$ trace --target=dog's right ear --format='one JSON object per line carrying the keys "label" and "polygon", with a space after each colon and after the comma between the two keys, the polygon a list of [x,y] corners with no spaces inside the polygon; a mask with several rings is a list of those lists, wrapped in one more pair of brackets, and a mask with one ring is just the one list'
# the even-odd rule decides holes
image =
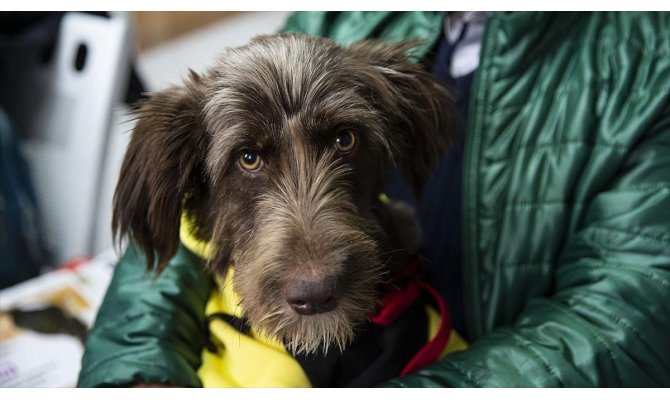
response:
{"label": "dog's right ear", "polygon": [[359,89],[369,89],[368,96],[376,107],[380,108],[387,125],[388,135],[394,160],[403,172],[418,197],[425,182],[454,137],[458,119],[454,102],[450,93],[431,73],[418,63],[413,62],[410,50],[419,45],[421,41],[412,41],[395,43],[373,40],[354,43],[348,49],[352,55],[363,62],[358,72],[360,82]]}
{"label": "dog's right ear", "polygon": [[122,166],[113,201],[112,231],[115,241],[126,235],[136,242],[146,256],[148,269],[154,267],[158,272],[162,271],[178,248],[180,219],[183,207],[192,205],[185,203],[185,196],[197,198],[199,192],[204,186],[203,166],[207,140],[201,116],[204,86],[199,76],[193,72],[183,87],[175,87],[155,93],[141,103],[136,112],[137,120]]}

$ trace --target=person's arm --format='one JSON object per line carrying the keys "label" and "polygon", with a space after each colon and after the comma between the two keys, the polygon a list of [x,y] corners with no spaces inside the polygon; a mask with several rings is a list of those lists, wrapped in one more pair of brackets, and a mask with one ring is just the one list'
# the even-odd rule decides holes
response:
{"label": "person's arm", "polygon": [[158,278],[154,273],[146,272],[146,260],[140,251],[130,247],[117,266],[111,283],[92,329],[87,336],[78,387],[130,386],[145,384],[155,385],[162,383],[174,386],[202,386],[196,372],[201,362],[201,354],[205,338],[203,321],[205,306],[212,289],[212,280],[201,268],[201,260],[182,246]]}
{"label": "person's arm", "polygon": [[670,220],[670,106],[666,105],[665,115],[631,151],[625,164],[607,190],[592,198],[579,229],[570,236],[560,254],[555,279],[555,296],[531,301],[513,326],[499,329],[475,342],[470,349],[456,354],[413,375],[386,383],[391,387],[441,386],[494,387],[570,386],[575,387],[604,386],[653,387],[670,385]]}

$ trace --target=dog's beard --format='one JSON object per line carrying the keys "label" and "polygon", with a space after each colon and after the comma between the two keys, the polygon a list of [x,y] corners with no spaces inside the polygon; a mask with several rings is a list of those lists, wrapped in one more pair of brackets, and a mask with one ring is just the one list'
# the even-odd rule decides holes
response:
{"label": "dog's beard", "polygon": [[[236,262],[236,272],[233,280],[233,284],[241,299],[240,307],[244,317],[255,331],[267,337],[276,339],[283,343],[287,350],[294,354],[309,354],[326,353],[334,347],[342,351],[353,341],[356,326],[367,321],[368,314],[373,311],[378,299],[377,288],[382,279],[382,266],[370,269],[369,265],[378,265],[371,259],[361,256],[368,264],[364,274],[354,272],[336,308],[330,312],[307,315],[301,315],[294,311],[283,297],[279,284],[279,276],[269,273],[262,276],[250,276],[244,273],[245,264]],[[363,271],[353,267],[353,271]],[[274,269],[275,272],[283,269]]]}
{"label": "dog's beard", "polygon": [[[252,328],[259,333],[282,342],[288,351],[294,354],[310,354],[325,353],[333,347],[343,351],[353,340],[356,326],[366,321],[369,313],[373,311],[378,301],[377,287],[382,282],[384,268],[372,255],[377,252],[372,251],[349,257],[342,257],[343,260],[357,259],[356,265],[347,265],[345,290],[335,309],[328,312],[309,315],[302,315],[293,310],[282,295],[281,284],[286,265],[281,261],[281,257],[270,260],[257,253],[255,257],[250,258],[253,262],[264,266],[262,274],[248,272],[260,270],[245,262],[243,257],[240,263],[236,260],[236,269],[233,284],[241,300],[240,306],[244,317]],[[370,250],[372,242],[358,242]],[[278,254],[272,251],[263,253],[263,255]]]}
{"label": "dog's beard", "polygon": [[278,301],[273,304],[270,311],[261,315],[251,312],[247,317],[251,324],[263,334],[280,340],[285,346],[288,351],[294,354],[326,354],[333,346],[341,352],[354,340],[355,327],[366,320],[368,313],[372,310],[361,305],[373,302],[374,298],[363,298],[363,296],[356,296],[342,299],[335,310],[325,313],[304,316],[296,313],[288,307],[285,301]]}

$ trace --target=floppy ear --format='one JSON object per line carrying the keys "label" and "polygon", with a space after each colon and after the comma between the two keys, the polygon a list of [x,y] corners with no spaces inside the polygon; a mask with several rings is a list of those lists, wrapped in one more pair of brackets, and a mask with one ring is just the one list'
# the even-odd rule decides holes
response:
{"label": "floppy ear", "polygon": [[407,52],[421,43],[417,41],[394,43],[375,41],[363,41],[348,47],[354,56],[365,63],[361,68],[360,85],[368,88],[371,100],[380,110],[385,120],[393,159],[400,168],[418,196],[425,182],[442,155],[446,150],[456,132],[456,107],[447,89],[422,66],[411,61]]}
{"label": "floppy ear", "polygon": [[188,193],[187,203],[196,202],[204,185],[203,162],[206,146],[206,137],[201,117],[202,85],[199,77],[193,72],[183,87],[176,87],[155,93],[141,103],[136,112],[137,120],[122,166],[113,201],[112,229],[115,240],[127,234],[136,242],[146,255],[148,268],[155,267],[158,272],[162,271],[171,257],[175,254],[179,243],[179,231],[182,208],[194,209],[195,204],[185,204],[185,197]]}

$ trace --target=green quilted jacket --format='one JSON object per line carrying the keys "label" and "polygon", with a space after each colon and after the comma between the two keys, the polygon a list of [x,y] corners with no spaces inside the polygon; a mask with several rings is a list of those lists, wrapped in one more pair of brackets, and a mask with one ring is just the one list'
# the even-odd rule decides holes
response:
{"label": "green quilted jacket", "polygon": [[[544,386],[670,386],[670,13],[524,13],[520,14],[492,14],[487,21],[473,89],[463,180],[464,296],[471,347],[406,378],[390,381],[387,386],[527,387]],[[176,385],[200,386],[195,372],[201,360],[203,308],[212,288],[210,278],[198,272],[199,259],[182,247],[158,280],[143,271],[144,258],[130,249],[121,260],[95,324],[87,339],[79,386],[122,386],[135,382],[169,382]],[[417,53],[421,57],[436,43],[442,31],[441,13],[297,13],[289,19],[286,29],[327,36],[345,44],[374,36],[392,40],[419,37],[427,39]]]}

